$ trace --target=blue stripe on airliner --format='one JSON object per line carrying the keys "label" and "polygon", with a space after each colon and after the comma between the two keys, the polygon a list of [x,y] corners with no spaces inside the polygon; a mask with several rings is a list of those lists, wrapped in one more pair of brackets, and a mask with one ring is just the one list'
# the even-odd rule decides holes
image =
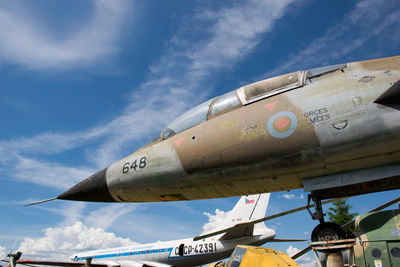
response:
{"label": "blue stripe on airliner", "polygon": [[150,254],[156,253],[171,252],[173,248],[166,248],[162,249],[148,250],[138,251],[126,252],[120,253],[108,254],[98,255],[83,257],[79,257],[74,260],[85,260],[90,258],[94,259],[98,259],[116,257],[129,256],[133,255]]}

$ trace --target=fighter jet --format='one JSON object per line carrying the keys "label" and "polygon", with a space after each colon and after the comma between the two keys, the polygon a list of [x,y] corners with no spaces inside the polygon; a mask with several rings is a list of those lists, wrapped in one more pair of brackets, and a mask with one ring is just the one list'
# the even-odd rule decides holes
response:
{"label": "fighter jet", "polygon": [[189,200],[226,197],[268,192],[284,191],[301,188],[312,193],[310,197],[316,204],[315,219],[323,220],[320,201],[324,199],[347,196],[400,188],[400,88],[400,56],[355,62],[293,72],[246,85],[200,104],[177,118],[162,130],[155,141],[77,184],[54,199],[105,202],[147,202]]}
{"label": "fighter jet", "polygon": [[[88,266],[95,267],[117,266],[121,267],[144,266],[162,267],[171,266],[197,266],[226,258],[232,253],[237,244],[245,244],[260,245],[272,241],[303,241],[305,240],[275,239],[275,231],[266,227],[263,222],[255,224],[249,222],[265,217],[270,195],[266,193],[259,195],[242,196],[235,206],[222,223],[215,228],[205,234],[228,228],[229,230],[211,237],[199,239],[193,238],[147,244],[137,246],[123,247],[84,252],[71,255],[70,261],[34,260],[25,259],[16,261],[20,264],[49,265],[54,266],[82,266],[86,262]],[[240,228],[236,228],[235,225],[240,225]]]}

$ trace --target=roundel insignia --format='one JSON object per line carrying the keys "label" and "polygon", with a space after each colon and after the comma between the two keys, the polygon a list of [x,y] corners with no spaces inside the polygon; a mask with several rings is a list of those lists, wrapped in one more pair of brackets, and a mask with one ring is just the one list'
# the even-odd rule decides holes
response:
{"label": "roundel insignia", "polygon": [[295,130],[297,126],[298,122],[297,117],[292,112],[284,111],[283,112],[279,112],[273,115],[269,120],[267,124],[267,128],[270,134],[274,137],[282,139],[283,138],[289,137]]}

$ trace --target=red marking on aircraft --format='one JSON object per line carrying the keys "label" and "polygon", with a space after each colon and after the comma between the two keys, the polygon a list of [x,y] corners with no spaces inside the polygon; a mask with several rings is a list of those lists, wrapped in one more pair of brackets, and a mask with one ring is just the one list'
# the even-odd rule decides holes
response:
{"label": "red marking on aircraft", "polygon": [[179,148],[182,142],[184,141],[185,137],[184,137],[177,139],[175,142],[178,148]]}
{"label": "red marking on aircraft", "polygon": [[283,117],[279,117],[279,118],[275,120],[274,124],[278,129],[282,129],[287,127],[290,123],[290,119],[284,116]]}
{"label": "red marking on aircraft", "polygon": [[264,107],[272,112],[273,111],[275,107],[278,102],[270,102],[272,103],[268,103],[264,105]]}
{"label": "red marking on aircraft", "polygon": [[255,203],[254,202],[254,200],[250,200],[246,199],[245,202],[247,204]]}

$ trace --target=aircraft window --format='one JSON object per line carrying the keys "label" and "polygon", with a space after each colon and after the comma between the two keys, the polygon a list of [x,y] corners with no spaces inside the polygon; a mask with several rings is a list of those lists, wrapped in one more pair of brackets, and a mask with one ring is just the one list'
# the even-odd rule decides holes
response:
{"label": "aircraft window", "polygon": [[246,250],[245,248],[237,247],[235,250],[234,254],[231,257],[231,261],[229,265],[229,267],[239,267],[246,252]]}
{"label": "aircraft window", "polygon": [[395,247],[390,250],[392,251],[390,251],[392,256],[398,258],[400,257],[400,248],[396,247]]}
{"label": "aircraft window", "polygon": [[211,99],[195,107],[182,115],[176,119],[164,129],[162,135],[164,140],[165,139],[175,134],[192,127],[201,123],[207,120],[207,115],[211,104],[214,99]]}
{"label": "aircraft window", "polygon": [[176,133],[172,130],[169,128],[165,128],[162,133],[163,140],[164,139],[166,139],[170,137],[171,136],[175,135]]}
{"label": "aircraft window", "polygon": [[221,96],[218,96],[212,106],[211,113],[211,115],[213,115],[222,111],[238,105],[240,105],[240,103],[239,99],[238,99],[235,91],[231,91],[231,92],[225,94]]}
{"label": "aircraft window", "polygon": [[338,65],[333,65],[322,67],[312,69],[308,70],[307,74],[307,78],[311,78],[317,76],[333,71],[344,68],[348,65],[346,64],[336,64]]}
{"label": "aircraft window", "polygon": [[267,97],[281,93],[288,90],[303,86],[305,81],[305,71],[299,71],[267,79],[254,83],[247,85],[237,89],[238,96],[243,104],[247,104]]}

